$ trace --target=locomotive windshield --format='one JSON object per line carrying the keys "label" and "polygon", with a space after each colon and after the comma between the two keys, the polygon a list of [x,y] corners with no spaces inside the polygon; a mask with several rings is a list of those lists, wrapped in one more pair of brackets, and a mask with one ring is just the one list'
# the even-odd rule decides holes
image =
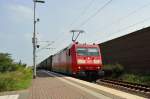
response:
{"label": "locomotive windshield", "polygon": [[77,53],[78,55],[87,56],[99,56],[99,49],[97,48],[77,48]]}

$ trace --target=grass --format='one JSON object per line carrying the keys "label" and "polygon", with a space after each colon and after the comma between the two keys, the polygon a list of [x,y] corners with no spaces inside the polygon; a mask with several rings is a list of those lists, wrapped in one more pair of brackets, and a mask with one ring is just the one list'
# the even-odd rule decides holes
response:
{"label": "grass", "polygon": [[32,73],[31,69],[21,68],[15,71],[9,72],[0,73],[0,92],[5,91],[12,91],[24,89],[28,88],[31,84],[32,74]]}

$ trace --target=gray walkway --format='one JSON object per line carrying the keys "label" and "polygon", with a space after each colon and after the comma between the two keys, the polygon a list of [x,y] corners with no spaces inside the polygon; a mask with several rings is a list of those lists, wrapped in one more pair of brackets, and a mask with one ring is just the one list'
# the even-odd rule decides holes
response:
{"label": "gray walkway", "polygon": [[81,88],[76,87],[64,82],[65,81],[62,81],[58,79],[57,78],[57,77],[50,76],[43,72],[38,72],[38,76],[37,78],[33,80],[33,84],[29,91],[30,92],[29,99],[106,99],[108,99],[106,98],[111,99],[102,95],[101,94],[101,98],[98,95],[97,97],[93,95],[88,93],[88,91],[85,91],[81,90]]}

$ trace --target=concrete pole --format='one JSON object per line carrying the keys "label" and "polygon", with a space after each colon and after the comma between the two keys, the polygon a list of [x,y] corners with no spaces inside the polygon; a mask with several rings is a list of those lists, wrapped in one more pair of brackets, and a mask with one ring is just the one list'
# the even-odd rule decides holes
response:
{"label": "concrete pole", "polygon": [[34,23],[34,28],[32,41],[33,45],[33,69],[34,67],[33,74],[33,78],[36,78],[36,21],[35,17],[36,19],[35,15],[36,3],[34,0],[34,21],[33,25]]}

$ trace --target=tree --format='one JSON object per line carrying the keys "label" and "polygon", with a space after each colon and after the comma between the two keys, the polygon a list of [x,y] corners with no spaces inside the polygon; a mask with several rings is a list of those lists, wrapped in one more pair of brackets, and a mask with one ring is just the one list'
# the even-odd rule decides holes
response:
{"label": "tree", "polygon": [[7,53],[0,53],[0,72],[12,71],[13,70],[16,68],[15,64],[13,64],[13,60],[11,59],[11,55]]}

